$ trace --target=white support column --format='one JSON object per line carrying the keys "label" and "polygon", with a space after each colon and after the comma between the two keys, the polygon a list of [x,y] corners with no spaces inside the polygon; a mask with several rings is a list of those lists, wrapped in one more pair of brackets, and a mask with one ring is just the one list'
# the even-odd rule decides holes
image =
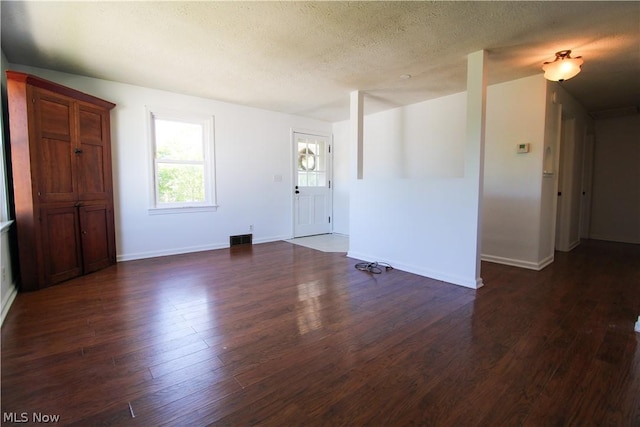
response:
{"label": "white support column", "polygon": [[355,160],[355,179],[359,180],[363,179],[363,97],[363,93],[357,90],[350,93],[350,141]]}
{"label": "white support column", "polygon": [[468,54],[467,75],[467,131],[465,171],[465,177],[471,180],[473,184],[474,199],[477,209],[477,221],[474,225],[476,229],[476,284],[477,289],[483,285],[480,273],[481,267],[481,241],[483,184],[486,116],[486,94],[487,88],[486,65],[487,53],[483,50]]}

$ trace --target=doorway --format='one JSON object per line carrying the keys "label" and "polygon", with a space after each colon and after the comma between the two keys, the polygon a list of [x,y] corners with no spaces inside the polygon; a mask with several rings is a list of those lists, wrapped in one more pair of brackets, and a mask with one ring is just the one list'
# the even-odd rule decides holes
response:
{"label": "doorway", "polygon": [[570,215],[568,202],[570,199],[568,192],[569,188],[567,176],[567,163],[571,156],[570,149],[573,143],[573,120],[569,118],[563,113],[561,118],[560,133],[560,137],[558,143],[558,153],[559,159],[558,163],[557,184],[556,221],[555,249],[561,251],[568,251],[568,236]]}
{"label": "doorway", "polygon": [[332,228],[331,222],[332,212],[332,188],[331,181],[332,163],[330,135],[317,134],[294,130],[292,134],[293,150],[293,163],[294,179],[293,200],[294,216],[293,237],[299,237],[330,233]]}
{"label": "doorway", "polygon": [[580,239],[586,239],[590,238],[591,199],[591,192],[593,176],[594,158],[595,136],[592,134],[588,134],[585,143],[583,155],[583,170],[581,184],[582,184],[581,188],[580,227]]}
{"label": "doorway", "polygon": [[584,205],[581,200],[584,177],[583,173],[584,167],[585,136],[577,133],[578,129],[575,117],[562,113],[559,156],[557,206],[555,250],[567,252],[579,245],[581,234],[581,221],[584,215],[583,209]]}

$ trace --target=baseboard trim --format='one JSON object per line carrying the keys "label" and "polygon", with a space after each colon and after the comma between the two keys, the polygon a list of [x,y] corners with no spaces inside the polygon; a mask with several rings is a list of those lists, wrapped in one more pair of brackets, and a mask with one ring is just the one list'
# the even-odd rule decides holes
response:
{"label": "baseboard trim", "polygon": [[[192,253],[229,248],[230,246],[228,241],[224,243],[219,243],[208,245],[194,246],[190,247],[174,248],[164,250],[143,252],[117,255],[117,261],[120,262],[159,257]],[[258,238],[253,238],[253,245],[272,242],[287,239],[283,236],[274,236],[276,237]]]}
{"label": "baseboard trim", "polygon": [[539,271],[546,267],[554,261],[554,257],[555,256],[551,255],[537,262],[526,261],[517,259],[496,256],[485,254],[481,254],[481,260],[483,261],[518,267],[533,270]]}
{"label": "baseboard trim", "polygon": [[220,249],[229,247],[228,243],[223,244],[209,245],[200,246],[177,248],[173,248],[164,250],[143,252],[118,255],[117,258],[117,262],[122,262],[135,260],[152,258],[191,253]]}
{"label": "baseboard trim", "polygon": [[382,260],[372,255],[352,251],[347,252],[347,257],[362,260],[384,262],[390,264],[395,269],[445,282],[451,284],[472,289],[478,289],[483,286],[482,278],[476,278],[470,279],[459,276],[456,276],[440,272],[426,269],[418,266],[407,264],[393,260]]}
{"label": "baseboard trim", "polygon": [[554,262],[554,255],[553,253],[547,257],[543,259],[538,263],[539,267],[538,271],[543,269]]}

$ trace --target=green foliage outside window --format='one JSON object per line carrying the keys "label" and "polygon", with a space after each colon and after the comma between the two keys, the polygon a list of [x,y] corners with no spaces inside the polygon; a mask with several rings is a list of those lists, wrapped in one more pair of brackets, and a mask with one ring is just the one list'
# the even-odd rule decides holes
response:
{"label": "green foliage outside window", "polygon": [[205,202],[204,173],[204,167],[199,165],[158,164],[158,191],[159,203],[172,203],[201,202]]}
{"label": "green foliage outside window", "polygon": [[205,202],[205,173],[203,143],[203,130],[202,125],[168,120],[155,119],[155,130],[158,198],[157,203],[174,203]]}

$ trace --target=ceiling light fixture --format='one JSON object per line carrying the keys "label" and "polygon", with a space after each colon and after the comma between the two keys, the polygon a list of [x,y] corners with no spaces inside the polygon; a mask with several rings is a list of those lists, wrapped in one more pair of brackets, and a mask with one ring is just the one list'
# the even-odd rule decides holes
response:
{"label": "ceiling light fixture", "polygon": [[544,77],[548,80],[561,82],[569,79],[577,75],[581,71],[581,67],[584,61],[581,56],[573,58],[570,57],[571,50],[563,50],[555,53],[556,57],[554,61],[544,63],[542,68],[545,72]]}

